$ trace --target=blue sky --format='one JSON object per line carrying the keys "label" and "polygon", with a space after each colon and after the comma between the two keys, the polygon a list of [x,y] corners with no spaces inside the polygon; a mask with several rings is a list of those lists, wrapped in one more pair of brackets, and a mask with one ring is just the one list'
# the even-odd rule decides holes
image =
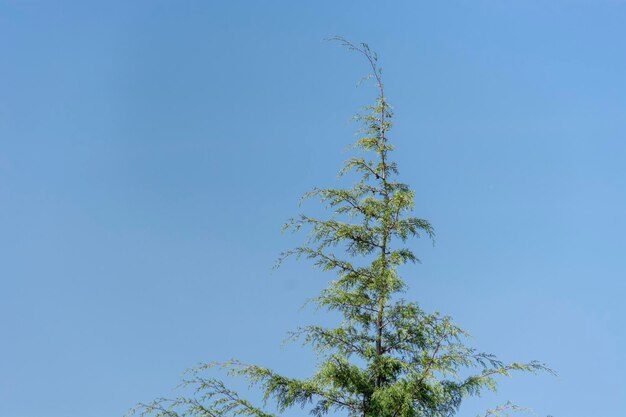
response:
{"label": "blue sky", "polygon": [[626,2],[615,0],[434,1],[376,2],[109,1],[105,2],[2,0],[0,4],[0,415],[15,417],[119,416],[135,403],[170,394],[183,370],[200,362],[236,358],[302,377],[313,369],[312,355],[297,345],[281,345],[286,333],[299,324],[326,320],[323,314],[300,308],[304,299],[315,295],[331,277],[295,261],[272,273],[271,268],[279,252],[296,244],[301,238],[279,233],[284,220],[299,212],[298,198],[313,186],[332,186],[356,127],[348,119],[372,98],[373,89],[355,84],[367,69],[362,59],[322,40],[334,34],[369,43],[381,56],[388,95],[397,113],[392,137],[402,178],[416,190],[416,214],[430,220],[436,228],[437,244],[415,243],[423,263],[404,272],[411,289],[406,297],[420,301],[424,308],[449,314],[474,335],[473,344],[506,360],[542,359],[560,375],[503,379],[499,393],[468,402],[460,415],[473,416],[485,408],[510,400],[532,407],[538,415],[619,417],[626,411],[625,350],[626,151]]}

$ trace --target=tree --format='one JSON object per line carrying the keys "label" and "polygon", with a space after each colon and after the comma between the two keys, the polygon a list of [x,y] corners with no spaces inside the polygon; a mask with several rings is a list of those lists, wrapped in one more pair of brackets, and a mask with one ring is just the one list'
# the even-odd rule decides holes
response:
{"label": "tree", "polygon": [[[340,313],[343,319],[336,327],[309,326],[298,329],[292,336],[313,347],[319,356],[318,370],[308,379],[297,379],[282,375],[270,369],[237,361],[210,363],[192,369],[181,385],[194,387],[195,395],[167,399],[163,398],[138,406],[133,412],[141,416],[170,417],[228,417],[232,416],[273,417],[265,408],[268,401],[274,402],[278,413],[295,406],[309,408],[312,416],[319,417],[338,411],[352,417],[454,417],[465,398],[478,395],[485,389],[496,390],[496,376],[508,375],[514,371],[537,372],[550,370],[537,361],[505,364],[490,354],[479,352],[467,345],[467,333],[452,322],[449,317],[423,311],[416,302],[407,301],[400,296],[406,285],[398,273],[399,266],[419,261],[408,245],[410,238],[434,237],[433,228],[427,220],[412,216],[414,193],[408,186],[397,180],[398,168],[391,158],[393,148],[388,139],[393,114],[386,98],[377,56],[366,44],[356,45],[342,38],[333,38],[367,60],[377,92],[376,102],[355,118],[361,123],[360,137],[353,146],[360,152],[345,162],[341,174],[352,173],[358,180],[349,188],[317,188],[304,196],[322,200],[333,213],[328,219],[321,219],[303,215],[289,221],[285,228],[295,231],[309,230],[308,238],[303,245],[282,254],[280,261],[290,256],[309,259],[322,270],[335,272],[337,276],[315,300],[320,307]],[[263,392],[263,407],[252,404],[217,379],[204,376],[213,367],[225,367],[229,374],[246,378]],[[519,410],[518,406],[508,403],[485,412],[485,416],[505,415],[509,411]]]}

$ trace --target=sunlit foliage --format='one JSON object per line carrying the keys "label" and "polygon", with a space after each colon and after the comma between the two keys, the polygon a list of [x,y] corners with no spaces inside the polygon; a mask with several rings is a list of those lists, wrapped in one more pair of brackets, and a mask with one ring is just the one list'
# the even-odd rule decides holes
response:
{"label": "sunlit foliage", "polygon": [[[463,400],[487,390],[495,390],[497,377],[517,371],[532,372],[551,371],[539,362],[503,363],[493,355],[477,351],[467,345],[467,334],[448,317],[423,311],[418,304],[401,298],[406,285],[398,272],[398,267],[419,261],[410,245],[411,239],[422,237],[432,239],[435,233],[429,221],[412,215],[414,207],[414,191],[397,179],[398,169],[391,157],[393,149],[388,136],[392,123],[393,113],[387,101],[376,54],[365,44],[355,45],[342,38],[333,39],[365,58],[371,71],[369,76],[378,91],[375,102],[356,118],[361,127],[358,140],[354,144],[355,156],[347,160],[341,172],[357,178],[350,188],[319,188],[307,193],[305,197],[319,199],[332,213],[327,219],[301,215],[291,220],[285,227],[295,232],[306,231],[308,237],[302,245],[282,254],[281,260],[288,257],[307,258],[322,270],[335,272],[336,276],[315,300],[320,307],[340,313],[343,319],[336,327],[308,326],[296,330],[290,335],[311,346],[319,356],[317,372],[305,380],[285,376],[266,368],[234,361],[207,364],[191,370],[182,385],[194,387],[196,395],[170,399],[160,399],[137,407],[133,412],[143,416],[166,417],[229,417],[233,416],[274,417],[266,408],[272,402],[278,413],[293,407],[302,407],[315,417],[338,414],[354,417],[447,417],[456,415]],[[230,375],[244,377],[262,392],[264,404],[254,405],[225,386],[220,380],[205,376],[214,367],[226,368]],[[520,407],[508,403],[486,411],[485,416],[504,416],[510,411],[519,411]]]}

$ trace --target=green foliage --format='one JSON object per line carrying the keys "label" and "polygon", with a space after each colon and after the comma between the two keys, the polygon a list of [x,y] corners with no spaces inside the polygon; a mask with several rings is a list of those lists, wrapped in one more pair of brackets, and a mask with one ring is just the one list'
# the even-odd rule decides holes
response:
{"label": "green foliage", "polygon": [[[273,401],[279,413],[295,406],[306,408],[316,417],[336,412],[358,417],[446,417],[455,415],[464,399],[496,388],[496,378],[517,371],[532,372],[551,371],[538,362],[505,364],[492,355],[476,351],[466,344],[467,334],[453,323],[449,317],[424,312],[419,306],[400,297],[406,285],[398,273],[399,266],[419,261],[409,246],[410,239],[425,236],[433,240],[434,230],[428,221],[412,216],[414,192],[396,179],[399,170],[390,157],[393,148],[387,140],[393,114],[386,99],[376,55],[365,44],[355,45],[341,38],[334,38],[345,46],[367,58],[378,93],[374,105],[366,107],[366,112],[356,117],[361,126],[360,135],[354,146],[358,154],[346,162],[340,174],[352,173],[358,180],[349,188],[319,188],[307,193],[305,197],[320,199],[333,213],[330,218],[322,219],[302,215],[289,221],[285,228],[295,231],[306,229],[309,235],[304,244],[282,254],[281,260],[291,256],[307,258],[323,271],[335,271],[336,277],[315,300],[320,307],[340,313],[343,319],[336,327],[309,326],[301,328],[290,334],[313,348],[319,356],[318,370],[308,379],[289,378],[265,368],[233,361],[220,364],[212,363],[193,369],[181,385],[194,387],[195,396],[159,400],[138,406],[133,412],[141,416],[170,417],[194,416],[203,417],[249,416],[267,417],[271,414],[241,398],[218,380],[204,378],[205,371],[216,366],[225,368],[231,376],[243,377],[262,391],[264,402]],[[509,403],[486,412],[485,416],[503,416],[520,408]]]}

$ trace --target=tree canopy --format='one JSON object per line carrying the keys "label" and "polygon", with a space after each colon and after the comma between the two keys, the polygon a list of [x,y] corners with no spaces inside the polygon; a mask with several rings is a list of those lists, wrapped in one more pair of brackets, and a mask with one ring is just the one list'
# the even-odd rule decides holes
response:
{"label": "tree canopy", "polygon": [[[366,59],[377,93],[375,101],[356,117],[360,125],[358,140],[354,144],[354,156],[346,161],[340,173],[353,175],[357,179],[349,188],[316,188],[304,196],[320,200],[331,211],[327,218],[318,218],[303,214],[290,220],[285,229],[309,232],[303,244],[282,254],[280,260],[290,257],[309,259],[321,270],[335,272],[336,278],[313,300],[322,308],[339,313],[342,319],[334,328],[314,325],[298,328],[290,335],[313,348],[319,357],[316,372],[304,380],[283,375],[265,367],[234,361],[208,363],[192,369],[182,384],[194,388],[195,394],[171,399],[163,398],[139,406],[132,411],[142,416],[166,417],[272,417],[292,407],[302,407],[315,417],[338,414],[354,417],[450,417],[456,415],[464,399],[479,395],[485,390],[495,390],[497,377],[517,371],[527,372],[552,371],[538,361],[505,363],[493,355],[476,350],[467,344],[467,333],[446,316],[423,311],[417,303],[401,297],[407,286],[398,271],[401,266],[419,261],[411,246],[412,239],[423,237],[433,240],[435,231],[427,220],[414,216],[414,191],[398,179],[398,168],[392,157],[394,148],[388,139],[394,115],[386,97],[377,55],[365,44],[354,44],[342,38],[332,38]],[[227,368],[229,375],[244,377],[263,393],[263,404],[254,405],[211,375],[211,367]],[[500,416],[521,409],[510,402],[486,411],[485,416]]]}

